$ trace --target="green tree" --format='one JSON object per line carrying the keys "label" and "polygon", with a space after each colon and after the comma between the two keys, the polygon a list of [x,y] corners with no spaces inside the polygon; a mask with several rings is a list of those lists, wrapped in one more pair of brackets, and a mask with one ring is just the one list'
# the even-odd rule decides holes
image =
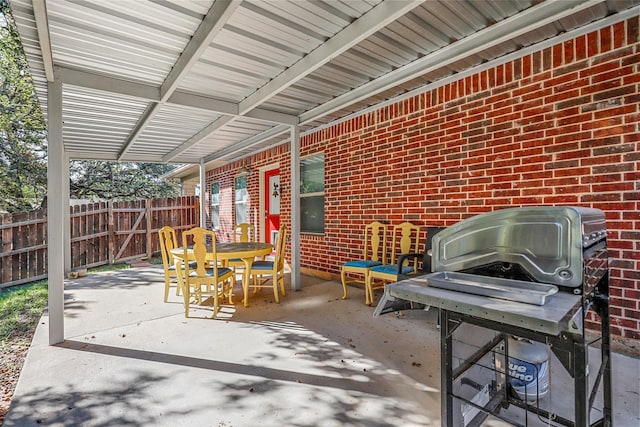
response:
{"label": "green tree", "polygon": [[161,176],[173,169],[173,165],[150,163],[128,163],[93,161],[72,161],[70,168],[70,176],[71,180],[70,191],[72,197],[80,199],[129,200],[147,198],[174,197],[179,193],[176,186],[160,178]]}
{"label": "green tree", "polygon": [[[32,209],[44,201],[47,186],[46,137],[45,124],[20,40],[7,0],[0,0],[0,211],[14,212]],[[72,198],[127,200],[145,198],[174,197],[179,194],[176,186],[161,179],[174,166],[163,164],[84,161],[72,161],[70,167],[70,190]]]}
{"label": "green tree", "polygon": [[46,136],[44,120],[39,106],[26,59],[24,55],[17,30],[13,18],[9,12],[7,0],[0,0],[0,211],[13,212],[32,209],[43,200],[46,190]]}

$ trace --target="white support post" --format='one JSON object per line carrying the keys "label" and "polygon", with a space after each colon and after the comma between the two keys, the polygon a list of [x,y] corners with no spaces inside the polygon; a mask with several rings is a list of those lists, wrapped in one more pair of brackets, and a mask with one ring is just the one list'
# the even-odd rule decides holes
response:
{"label": "white support post", "polygon": [[206,205],[206,189],[205,185],[206,181],[206,176],[205,165],[203,160],[201,160],[199,166],[200,193],[199,201],[200,209],[200,225],[202,228],[206,228],[206,213],[205,209]]}
{"label": "white support post", "polygon": [[[62,114],[62,84],[60,79],[48,83],[48,170],[47,175],[48,183],[47,187],[48,249],[48,301],[49,323],[49,344],[53,345],[64,341],[64,283],[65,251],[65,230],[64,221],[67,216],[64,211],[65,203],[65,194],[63,181],[68,172],[63,171],[65,164],[65,157],[62,132],[63,127]],[[68,200],[66,204],[68,213]]]}
{"label": "white support post", "polygon": [[300,256],[300,232],[301,228],[300,217],[300,132],[298,126],[291,126],[291,141],[290,145],[291,161],[291,255],[291,286],[293,290],[301,290]]}
{"label": "white support post", "polygon": [[64,158],[63,167],[61,172],[63,173],[63,190],[64,194],[63,198],[64,206],[64,237],[65,241],[64,264],[64,273],[66,274],[71,271],[72,266],[71,253],[71,228],[70,223],[71,219],[69,202],[70,198],[69,173],[69,155],[65,151]]}

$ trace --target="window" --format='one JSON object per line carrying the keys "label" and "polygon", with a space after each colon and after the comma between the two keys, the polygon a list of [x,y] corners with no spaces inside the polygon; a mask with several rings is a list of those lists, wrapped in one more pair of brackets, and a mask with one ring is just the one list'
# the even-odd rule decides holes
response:
{"label": "window", "polygon": [[213,229],[218,229],[220,226],[220,186],[218,182],[213,182],[211,185],[211,223]]}
{"label": "window", "polygon": [[301,218],[301,231],[312,233],[324,233],[324,154],[306,158],[301,160],[300,202]]}
{"label": "window", "polygon": [[248,222],[247,212],[247,208],[249,197],[247,189],[247,179],[246,175],[242,175],[235,178],[235,224],[238,224]]}

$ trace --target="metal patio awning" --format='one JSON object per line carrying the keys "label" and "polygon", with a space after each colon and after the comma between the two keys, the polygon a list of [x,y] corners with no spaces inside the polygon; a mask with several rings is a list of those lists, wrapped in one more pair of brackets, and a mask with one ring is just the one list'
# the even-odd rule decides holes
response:
{"label": "metal patio awning", "polygon": [[481,0],[465,1],[443,0],[237,0],[10,0],[43,111],[47,109],[47,81],[62,81],[64,149],[70,159],[86,159],[197,164],[202,161],[222,163],[242,157],[289,138],[289,126],[296,125],[303,132],[474,67],[635,6],[640,1],[584,0]]}

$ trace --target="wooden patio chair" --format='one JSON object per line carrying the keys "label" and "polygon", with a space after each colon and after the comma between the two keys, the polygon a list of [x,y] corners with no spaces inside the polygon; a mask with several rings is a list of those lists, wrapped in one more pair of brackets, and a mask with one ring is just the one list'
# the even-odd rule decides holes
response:
{"label": "wooden patio chair", "polygon": [[[240,223],[235,226],[232,233],[233,242],[251,242],[255,241],[255,228],[253,224],[247,223]],[[238,258],[234,258],[227,261],[227,266],[232,268],[235,274],[238,267],[244,269],[245,265],[244,261]]]}
{"label": "wooden patio chair", "polygon": [[[253,262],[249,274],[252,279],[249,287],[253,288],[255,293],[259,288],[269,287],[273,288],[275,302],[279,304],[279,296],[278,285],[280,285],[280,291],[284,297],[286,294],[284,278],[285,272],[285,248],[287,229],[286,225],[281,225],[278,233],[275,253],[275,257],[273,261],[265,260],[258,260]],[[271,283],[268,283],[270,279]]]}
{"label": "wooden patio chair", "polygon": [[213,296],[213,318],[215,318],[220,308],[220,298],[227,296],[229,304],[232,304],[232,294],[235,276],[231,269],[218,266],[216,250],[216,232],[197,227],[183,233],[184,259],[194,260],[194,263],[185,263],[184,283],[183,292],[186,318],[188,316],[192,292],[198,304],[202,304],[202,295],[209,295]]}
{"label": "wooden patio chair", "polygon": [[409,222],[405,222],[393,227],[391,259],[393,264],[375,266],[370,269],[367,277],[366,286],[366,296],[368,305],[373,304],[373,291],[376,289],[382,289],[386,283],[394,282],[398,281],[398,276],[403,275],[405,276],[417,273],[418,261],[418,257],[407,257],[398,262],[403,254],[416,254],[418,251],[418,246],[421,232],[420,227]]}
{"label": "wooden patio chair", "polygon": [[[386,260],[387,234],[387,225],[380,222],[375,221],[365,226],[364,233],[363,255],[362,259],[356,260],[351,260],[344,263],[341,270],[341,280],[343,288],[343,299],[348,299],[347,284],[354,283],[360,283],[364,285],[366,290],[366,283],[369,271],[372,267],[385,264]],[[348,280],[348,275],[355,275],[362,276],[362,280],[356,279]],[[368,298],[366,295],[366,300],[368,304]]]}
{"label": "wooden patio chair", "polygon": [[177,248],[177,241],[175,229],[169,226],[164,226],[158,231],[162,258],[164,270],[165,285],[164,298],[164,302],[167,302],[170,288],[173,284],[176,288],[176,296],[180,295],[180,286],[178,274],[176,267],[174,258],[171,253],[172,249]]}

